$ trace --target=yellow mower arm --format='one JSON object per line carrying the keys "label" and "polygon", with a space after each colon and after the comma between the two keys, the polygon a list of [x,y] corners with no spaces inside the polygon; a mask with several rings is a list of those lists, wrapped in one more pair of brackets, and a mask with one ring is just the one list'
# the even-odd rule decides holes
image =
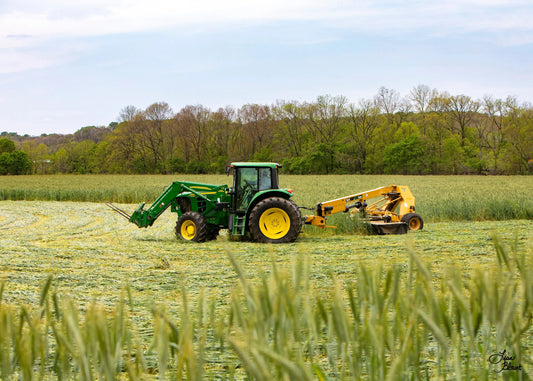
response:
{"label": "yellow mower arm", "polygon": [[[417,230],[421,229],[423,225],[421,217],[415,214],[415,199],[407,186],[389,185],[391,186],[382,187],[368,191],[355,194],[324,202],[318,203],[316,207],[316,215],[308,215],[304,216],[304,223],[323,228],[327,227],[325,217],[340,212],[347,212],[352,209],[361,211],[373,221],[378,221],[386,223],[406,223],[411,230]],[[416,217],[416,223],[410,221],[414,214]],[[369,200],[377,199],[370,204]]]}

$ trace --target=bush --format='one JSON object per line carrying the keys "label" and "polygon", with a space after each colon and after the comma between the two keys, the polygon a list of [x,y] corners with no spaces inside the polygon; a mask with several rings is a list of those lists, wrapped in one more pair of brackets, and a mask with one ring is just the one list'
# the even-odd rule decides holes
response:
{"label": "bush", "polygon": [[184,160],[180,158],[173,158],[168,161],[168,168],[170,173],[184,173],[186,170],[186,164]]}
{"label": "bush", "polygon": [[209,165],[207,162],[198,160],[191,160],[186,166],[186,172],[190,174],[204,174],[208,173]]}
{"label": "bush", "polygon": [[4,152],[0,154],[0,175],[19,175],[31,173],[32,167],[33,169],[33,164],[26,153],[18,150],[10,152]]}

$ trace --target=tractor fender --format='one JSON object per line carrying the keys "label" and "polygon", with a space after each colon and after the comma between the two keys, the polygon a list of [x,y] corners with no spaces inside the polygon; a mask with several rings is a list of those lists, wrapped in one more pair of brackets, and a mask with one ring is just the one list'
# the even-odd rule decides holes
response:
{"label": "tractor fender", "polygon": [[282,189],[274,189],[276,190],[269,189],[271,190],[260,191],[255,194],[250,203],[247,210],[246,215],[246,221],[248,221],[249,216],[254,207],[261,201],[268,198],[277,197],[288,199],[292,198],[292,193],[286,190]]}

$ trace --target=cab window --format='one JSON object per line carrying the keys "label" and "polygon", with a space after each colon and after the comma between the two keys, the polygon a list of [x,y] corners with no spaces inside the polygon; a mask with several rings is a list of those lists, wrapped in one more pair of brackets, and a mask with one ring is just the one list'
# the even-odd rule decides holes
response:
{"label": "cab window", "polygon": [[256,192],[264,190],[272,189],[272,172],[270,168],[239,168],[236,184],[237,201],[236,205],[238,209],[246,209]]}
{"label": "cab window", "polygon": [[236,205],[237,209],[241,209],[246,210],[246,209],[257,189],[258,179],[258,173],[257,168],[239,168],[238,172],[236,188]]}
{"label": "cab window", "polygon": [[271,169],[269,168],[260,168],[259,171],[259,185],[258,190],[264,190],[271,189],[272,187]]}
{"label": "cab window", "polygon": [[257,181],[258,177],[257,170],[256,168],[241,168],[240,171],[239,182],[239,186],[241,190],[245,188],[250,187],[255,190],[257,190]]}

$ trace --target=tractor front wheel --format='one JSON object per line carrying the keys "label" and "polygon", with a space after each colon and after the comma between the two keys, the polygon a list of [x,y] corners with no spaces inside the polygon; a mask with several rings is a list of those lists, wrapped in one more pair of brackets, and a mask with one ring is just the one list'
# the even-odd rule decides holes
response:
{"label": "tractor front wheel", "polygon": [[423,229],[423,220],[421,216],[415,213],[408,213],[401,218],[401,222],[403,222],[407,223],[409,229],[414,231]]}
{"label": "tractor front wheel", "polygon": [[266,243],[284,243],[293,242],[298,237],[302,225],[301,214],[296,204],[289,200],[277,197],[272,197],[259,202],[253,209],[250,214],[248,224],[250,233],[255,241]]}
{"label": "tractor front wheel", "polygon": [[205,242],[208,237],[208,232],[207,225],[205,217],[201,214],[196,212],[185,212],[178,220],[176,226],[176,235],[178,239],[182,239],[186,241],[201,242]]}

